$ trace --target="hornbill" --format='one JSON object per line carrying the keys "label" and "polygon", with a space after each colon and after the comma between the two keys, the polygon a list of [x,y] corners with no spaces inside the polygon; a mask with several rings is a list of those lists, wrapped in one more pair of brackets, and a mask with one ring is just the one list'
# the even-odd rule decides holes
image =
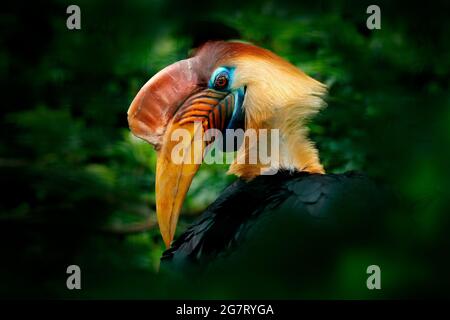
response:
{"label": "hornbill", "polygon": [[[374,227],[374,216],[379,210],[373,196],[378,190],[372,181],[357,173],[325,174],[315,145],[308,139],[306,122],[324,106],[325,85],[307,75],[295,66],[270,51],[251,44],[235,41],[211,41],[202,45],[187,59],[176,62],[157,73],[140,89],[128,110],[128,122],[132,133],[153,145],[158,153],[156,173],[156,209],[161,234],[167,248],[162,257],[163,264],[187,269],[207,266],[218,261],[230,261],[237,257],[247,260],[246,266],[271,255],[274,261],[287,267],[280,254],[289,255],[292,266],[292,257],[311,258],[304,248],[321,246],[320,241],[336,243],[336,239],[351,239],[360,235],[368,235]],[[278,159],[267,164],[258,159],[250,164],[248,160],[254,146],[245,142],[234,146],[237,152],[228,172],[238,177],[177,240],[173,241],[178,218],[184,199],[192,180],[200,165],[204,152],[211,141],[202,138],[206,131],[212,128],[225,133],[229,128],[246,130],[277,129],[279,133]],[[188,161],[175,163],[172,158],[175,148],[179,148],[179,139],[173,138],[178,129],[188,130],[188,139],[180,147]],[[193,151],[197,142],[202,151],[199,155]]]}

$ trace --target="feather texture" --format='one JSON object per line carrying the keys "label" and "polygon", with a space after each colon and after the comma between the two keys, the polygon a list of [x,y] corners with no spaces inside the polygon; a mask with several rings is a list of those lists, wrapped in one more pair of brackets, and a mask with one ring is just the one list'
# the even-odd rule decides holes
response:
{"label": "feather texture", "polygon": [[[273,241],[281,234],[292,232],[294,234],[315,225],[336,230],[349,230],[353,228],[362,232],[369,226],[374,225],[374,217],[381,205],[380,188],[371,180],[358,173],[326,174],[292,173],[285,171],[272,176],[260,176],[250,181],[238,180],[228,187],[214,203],[210,205],[200,218],[183,233],[163,255],[162,264],[164,268],[173,268],[185,270],[198,267],[202,268],[213,262],[230,259],[249,243],[255,242],[259,245]],[[295,239],[290,239],[289,250],[296,250]],[[298,233],[298,240],[303,236]]]}

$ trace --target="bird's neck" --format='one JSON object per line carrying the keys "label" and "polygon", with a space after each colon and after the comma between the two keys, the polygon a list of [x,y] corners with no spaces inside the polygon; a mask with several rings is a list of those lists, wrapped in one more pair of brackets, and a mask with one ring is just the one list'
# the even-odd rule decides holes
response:
{"label": "bird's neck", "polygon": [[319,159],[318,151],[312,142],[306,137],[307,133],[306,129],[292,131],[290,128],[278,128],[274,130],[271,128],[267,128],[266,134],[259,134],[259,129],[255,140],[246,142],[246,139],[238,151],[234,163],[230,166],[229,173],[246,180],[250,180],[260,175],[267,175],[276,174],[279,170],[283,170],[323,174],[325,171]]}
{"label": "bird's neck", "polygon": [[[241,146],[237,153],[237,159],[230,168],[229,172],[245,179],[251,179],[262,174],[274,174],[281,169],[293,171],[316,173],[324,173],[324,169],[320,162],[318,152],[314,144],[307,138],[308,130],[306,124],[324,105],[323,97],[326,93],[326,86],[308,76],[292,65],[278,60],[270,62],[268,67],[267,62],[259,59],[247,59],[239,66],[242,83],[248,83],[243,106],[245,113],[245,123],[246,133],[249,129],[277,131],[279,139],[274,145],[263,136],[258,135],[253,147]],[[241,160],[251,157],[252,152],[258,154],[264,146],[275,154],[268,163],[259,157],[255,163]],[[252,81],[252,79],[264,79],[264,81]],[[267,136],[272,136],[268,131]],[[242,69],[247,70],[246,74]]]}

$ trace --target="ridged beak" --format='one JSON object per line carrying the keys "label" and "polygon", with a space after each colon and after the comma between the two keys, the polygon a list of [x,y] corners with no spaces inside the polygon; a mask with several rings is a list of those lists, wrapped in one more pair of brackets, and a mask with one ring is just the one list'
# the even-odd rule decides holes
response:
{"label": "ridged beak", "polygon": [[169,247],[174,237],[177,223],[185,197],[193,178],[202,162],[205,148],[207,144],[203,141],[205,131],[209,129],[223,130],[232,116],[236,98],[234,93],[212,90],[198,84],[199,77],[195,71],[195,62],[190,58],[176,63],[164,69],[154,76],[139,92],[133,101],[128,112],[128,120],[131,131],[137,136],[149,142],[154,145],[158,153],[156,173],[156,200],[157,216],[161,234],[166,246]]}

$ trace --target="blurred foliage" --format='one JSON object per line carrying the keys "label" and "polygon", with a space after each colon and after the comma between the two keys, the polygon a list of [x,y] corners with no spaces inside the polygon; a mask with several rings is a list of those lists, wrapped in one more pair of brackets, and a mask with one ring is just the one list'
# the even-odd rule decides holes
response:
{"label": "blurred foliage", "polygon": [[[66,8],[72,2],[56,1],[3,4],[0,19],[0,65],[3,114],[0,129],[0,178],[3,188],[0,206],[0,295],[12,297],[173,297],[155,273],[163,247],[155,222],[154,185],[155,153],[149,145],[133,137],[127,127],[126,112],[130,102],[144,82],[164,66],[186,57],[192,47],[210,38],[239,38],[270,49],[329,86],[328,107],[310,124],[311,136],[318,146],[324,164],[329,172],[360,170],[383,182],[396,192],[404,205],[404,209],[393,213],[386,222],[390,231],[397,235],[397,242],[379,245],[366,252],[340,252],[332,295],[321,295],[320,286],[315,293],[297,291],[295,297],[371,297],[368,292],[358,295],[355,287],[366,274],[358,274],[369,261],[386,261],[381,265],[389,269],[385,286],[400,297],[410,295],[411,281],[431,287],[437,274],[444,277],[448,268],[449,238],[448,198],[450,125],[448,7],[445,3],[378,2],[382,12],[382,30],[369,31],[365,26],[367,1],[318,1],[306,3],[265,0],[215,2],[211,1],[76,1],[82,12],[82,30],[70,32],[66,27]],[[185,204],[179,232],[233,180],[222,165],[203,166],[193,183]],[[83,291],[70,293],[65,287],[65,268],[72,263],[83,267]],[[239,297],[239,289],[217,290],[191,296]],[[440,284],[445,287],[449,281],[443,278]]]}

